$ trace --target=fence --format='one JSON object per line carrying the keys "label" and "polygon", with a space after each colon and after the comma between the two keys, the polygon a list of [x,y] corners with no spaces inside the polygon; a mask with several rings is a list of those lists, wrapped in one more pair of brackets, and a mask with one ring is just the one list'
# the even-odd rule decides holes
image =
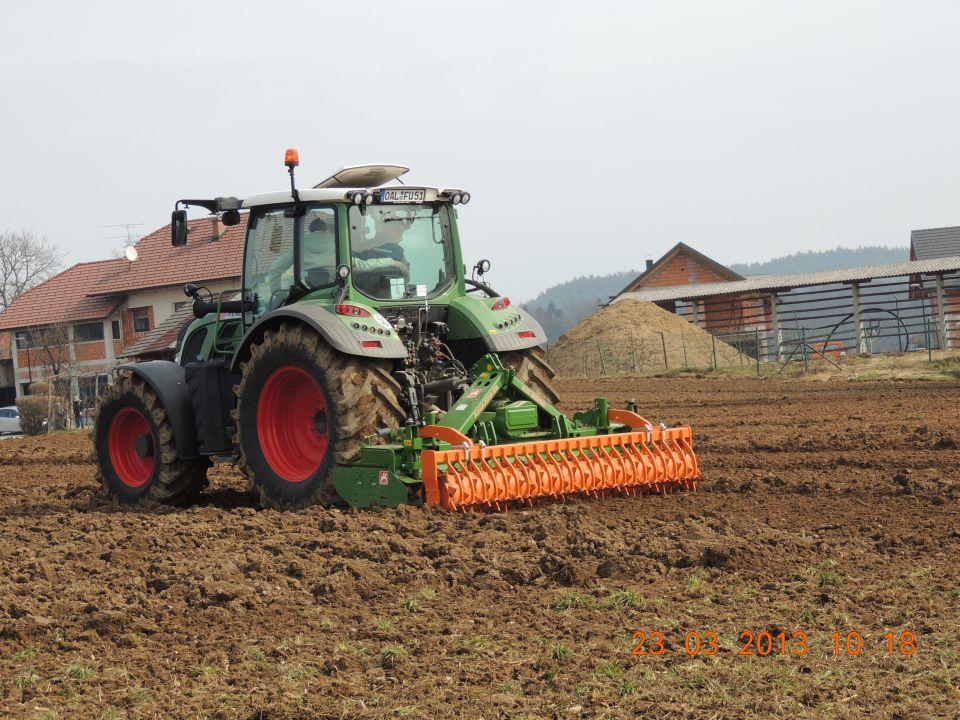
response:
{"label": "fence", "polygon": [[836,363],[847,355],[960,349],[960,278],[923,278],[901,276],[862,282],[814,286],[776,292],[756,292],[675,302],[675,312],[703,331],[686,334],[662,333],[652,342],[629,345],[597,340],[595,355],[592,347],[582,361],[585,376],[649,372],[682,368],[713,368],[753,364],[758,370],[761,363],[821,362]]}
{"label": "fence", "polygon": [[776,293],[759,294],[731,299],[700,301],[696,303],[677,303],[677,312],[747,354],[766,362],[781,362],[813,356],[838,357],[842,354],[903,352],[921,350],[960,348],[960,287],[956,282],[932,289],[929,282],[923,287],[905,276],[863,283],[817,286]]}

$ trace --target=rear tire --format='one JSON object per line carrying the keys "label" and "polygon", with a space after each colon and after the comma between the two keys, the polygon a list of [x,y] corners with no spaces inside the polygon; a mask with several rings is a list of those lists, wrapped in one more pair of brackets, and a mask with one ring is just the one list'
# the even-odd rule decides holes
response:
{"label": "rear tire", "polygon": [[555,406],[559,403],[560,398],[553,384],[556,372],[546,361],[544,352],[539,346],[525,350],[500,353],[499,357],[504,366],[513,370],[519,379],[535,391],[551,406]]}
{"label": "rear tire", "polygon": [[184,505],[192,502],[207,484],[208,459],[183,460],[178,457],[171,423],[156,393],[139,377],[123,376],[106,390],[99,401],[93,433],[94,453],[97,466],[96,476],[109,496],[119,502],[129,504],[151,500],[170,505]]}
{"label": "rear tire", "polygon": [[241,466],[264,505],[279,509],[299,508],[319,503],[330,504],[339,498],[332,484],[333,467],[359,460],[362,439],[383,427],[397,427],[405,417],[397,398],[401,387],[391,375],[389,362],[344,355],[327,346],[315,331],[298,325],[285,324],[276,329],[266,331],[261,342],[252,346],[250,359],[243,364],[241,381],[237,387],[238,403],[236,414]]}

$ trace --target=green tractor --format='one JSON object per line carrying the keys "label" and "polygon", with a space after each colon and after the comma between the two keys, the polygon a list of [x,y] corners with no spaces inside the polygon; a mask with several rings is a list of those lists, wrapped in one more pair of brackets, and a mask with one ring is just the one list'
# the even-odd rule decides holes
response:
{"label": "green tractor", "polygon": [[634,411],[610,409],[603,399],[571,420],[557,411],[551,371],[540,348],[547,340],[539,323],[483,282],[490,263],[481,259],[467,278],[457,228],[457,212],[471,197],[461,189],[408,186],[397,180],[408,168],[392,165],[348,166],[309,190],[295,187],[296,151],[286,152],[291,189],[252,197],[178,201],[171,220],[172,243],[181,247],[187,241],[187,206],[204,207],[228,226],[247,221],[241,288],[216,295],[188,283],[195,319],[181,335],[175,360],[124,364],[100,402],[93,436],[99,477],[109,495],[121,502],[189,503],[204,487],[211,458],[236,458],[264,505],[284,509],[342,500],[355,507],[419,502],[455,509],[496,508],[545,496],[659,491],[693,485],[699,476],[689,428],[654,427]]}

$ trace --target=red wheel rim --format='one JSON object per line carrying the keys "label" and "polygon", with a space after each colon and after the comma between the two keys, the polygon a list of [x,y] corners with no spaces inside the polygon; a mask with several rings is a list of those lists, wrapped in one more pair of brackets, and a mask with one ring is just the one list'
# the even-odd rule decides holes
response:
{"label": "red wheel rim", "polygon": [[260,394],[257,412],[257,424],[260,447],[266,461],[275,474],[289,482],[296,483],[304,481],[315,474],[326,455],[328,444],[329,420],[325,398],[319,384],[306,370],[293,366],[286,366],[274,371],[268,378]]}
{"label": "red wheel rim", "polygon": [[[110,461],[118,477],[125,485],[135,488],[140,487],[146,483],[152,475],[156,464],[150,425],[144,415],[137,408],[125,407],[118,411],[111,420],[108,436],[108,442]],[[146,444],[149,454],[142,456],[137,452],[137,439],[140,435],[150,439]]]}

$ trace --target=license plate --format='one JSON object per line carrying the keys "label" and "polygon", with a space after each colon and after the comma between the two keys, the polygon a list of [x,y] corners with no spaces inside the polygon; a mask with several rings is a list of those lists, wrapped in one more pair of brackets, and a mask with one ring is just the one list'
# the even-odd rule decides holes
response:
{"label": "license plate", "polygon": [[422,203],[425,199],[425,190],[412,188],[410,189],[395,189],[382,189],[380,192],[380,202],[385,203]]}

